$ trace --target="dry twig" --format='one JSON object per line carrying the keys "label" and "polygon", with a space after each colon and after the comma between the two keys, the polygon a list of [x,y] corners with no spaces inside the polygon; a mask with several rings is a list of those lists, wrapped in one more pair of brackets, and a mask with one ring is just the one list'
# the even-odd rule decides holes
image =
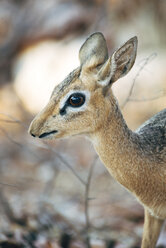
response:
{"label": "dry twig", "polygon": [[21,121],[8,114],[0,112],[0,115],[10,118],[8,119],[0,119],[1,122],[14,123],[18,124],[22,126],[27,129],[29,127],[26,125]]}
{"label": "dry twig", "polygon": [[68,168],[81,183],[82,184],[85,186],[86,186],[86,183],[84,181],[79,175],[73,168],[69,163],[60,152],[56,152],[52,147],[45,142],[42,143],[46,146],[44,147],[54,152],[57,158]]}
{"label": "dry twig", "polygon": [[85,187],[85,221],[86,225],[85,223],[86,233],[86,243],[88,248],[91,248],[90,242],[89,233],[88,234],[90,227],[89,210],[89,202],[90,198],[89,197],[91,181],[94,169],[95,166],[98,158],[98,156],[96,155],[90,167],[87,180]]}
{"label": "dry twig", "polygon": [[[123,104],[121,106],[122,110],[124,108],[129,101],[131,101],[131,96],[133,92],[134,87],[136,83],[137,78],[141,75],[140,74],[144,68],[145,68],[147,64],[153,60],[155,57],[156,59],[157,54],[156,53],[152,53],[152,54],[148,56],[148,57],[144,59],[144,62],[140,67],[134,78],[130,89],[128,95],[125,100]],[[133,99],[132,100],[133,102]]]}

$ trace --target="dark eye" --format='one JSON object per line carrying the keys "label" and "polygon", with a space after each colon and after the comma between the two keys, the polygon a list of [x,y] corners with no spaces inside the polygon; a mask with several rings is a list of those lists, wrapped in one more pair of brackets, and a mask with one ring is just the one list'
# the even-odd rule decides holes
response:
{"label": "dark eye", "polygon": [[68,100],[68,104],[73,107],[79,107],[83,105],[85,101],[85,96],[83,94],[79,93],[75,93],[71,95]]}

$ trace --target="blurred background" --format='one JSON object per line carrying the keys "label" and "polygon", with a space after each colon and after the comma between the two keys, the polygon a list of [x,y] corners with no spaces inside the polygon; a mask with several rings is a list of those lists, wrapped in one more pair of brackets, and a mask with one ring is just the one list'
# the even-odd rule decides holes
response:
{"label": "blurred background", "polygon": [[[68,73],[79,65],[78,56],[79,48],[88,36],[95,31],[101,31],[106,38],[110,55],[118,47],[133,36],[138,35],[138,54],[135,65],[129,74],[114,85],[113,89],[129,127],[134,130],[143,122],[166,106],[166,0],[160,0],[29,0],[0,0],[0,247],[75,248],[139,248],[141,239],[143,222],[143,209],[135,199],[110,176],[98,158],[90,142],[82,138],[72,138],[49,143],[44,143],[29,136],[27,132],[31,120],[46,104],[54,87],[64,79]],[[158,247],[166,247],[166,231],[164,227],[158,243]]]}

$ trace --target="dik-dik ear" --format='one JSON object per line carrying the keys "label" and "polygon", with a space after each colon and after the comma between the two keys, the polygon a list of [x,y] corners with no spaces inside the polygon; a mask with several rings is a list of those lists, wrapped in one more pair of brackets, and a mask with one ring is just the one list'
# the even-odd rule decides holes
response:
{"label": "dik-dik ear", "polygon": [[108,58],[108,51],[105,39],[102,33],[98,32],[93,34],[84,42],[84,43],[80,49],[79,54],[80,63],[81,65],[82,71],[86,71],[88,72],[92,71],[97,68],[97,66],[104,64],[104,63]]}
{"label": "dik-dik ear", "polygon": [[137,50],[137,37],[133,37],[124,44],[124,45],[114,52],[112,56],[107,60],[98,73],[98,83],[104,86],[111,84],[120,78],[124,76],[129,72],[133,65],[135,61]]}

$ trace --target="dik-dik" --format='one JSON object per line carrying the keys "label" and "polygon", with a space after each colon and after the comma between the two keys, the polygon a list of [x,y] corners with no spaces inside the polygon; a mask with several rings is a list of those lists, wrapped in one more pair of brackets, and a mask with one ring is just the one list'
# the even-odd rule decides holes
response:
{"label": "dik-dik", "polygon": [[111,87],[117,80],[127,74],[132,67],[135,61],[137,49],[137,37],[134,37],[129,40],[109,57],[106,42],[102,34],[98,32],[91,35],[82,46],[79,52],[80,66],[68,75],[63,82],[56,86],[46,107],[35,117],[30,126],[29,131],[32,136],[44,139],[53,139],[62,138],[79,134],[84,134],[91,140],[100,158],[112,176],[132,193],[144,207],[145,211],[145,218],[142,244],[141,248],[154,248],[156,244],[163,222],[166,217],[166,109],[157,114],[140,127],[135,133],[129,129],[122,115],[116,99],[113,94]]}

